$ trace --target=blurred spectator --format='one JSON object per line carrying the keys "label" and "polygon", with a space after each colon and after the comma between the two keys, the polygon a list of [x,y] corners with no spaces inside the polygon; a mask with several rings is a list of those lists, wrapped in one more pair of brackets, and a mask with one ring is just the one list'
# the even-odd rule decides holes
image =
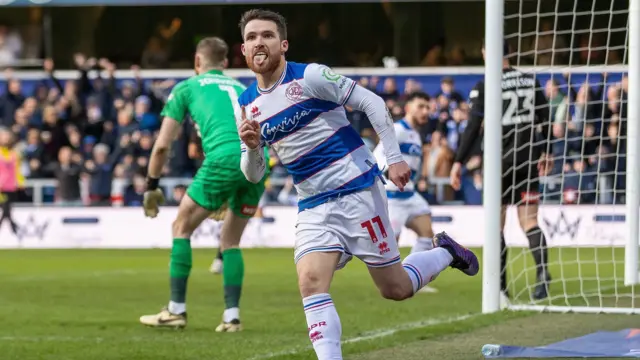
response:
{"label": "blurred spectator", "polygon": [[90,176],[90,190],[89,194],[92,205],[101,206],[107,206],[111,204],[111,191],[114,169],[121,152],[121,147],[110,155],[110,151],[109,146],[102,144],[97,144],[93,149],[93,158],[86,161],[85,166],[86,171]]}
{"label": "blurred spectator", "polygon": [[449,106],[453,109],[457,107],[461,103],[465,100],[462,95],[455,90],[455,83],[452,77],[446,76],[441,81],[441,91],[435,96],[437,97],[444,96],[448,101]]}
{"label": "blurred spectator", "polygon": [[135,107],[135,117],[138,124],[139,129],[142,130],[152,131],[159,130],[160,125],[159,120],[157,115],[151,112],[151,101],[149,97],[144,95],[141,95],[136,98]]}
{"label": "blurred spectator", "polygon": [[465,57],[466,57],[464,49],[460,46],[456,44],[451,50],[448,57],[447,58],[447,65],[450,66],[463,66],[465,62]]}
{"label": "blurred spectator", "polygon": [[82,206],[80,186],[80,175],[81,177],[83,159],[79,153],[74,153],[70,147],[66,146],[61,148],[58,154],[58,161],[49,165],[50,170],[53,174],[55,179],[58,180],[57,195],[57,204],[63,206]]}
{"label": "blurred spectator", "polygon": [[7,24],[0,24],[0,66],[5,66],[10,65],[14,63],[20,59],[22,50],[22,40],[18,32],[11,30]]}
{"label": "blurred spectator", "polygon": [[[561,123],[565,121],[568,102],[569,100],[565,101],[565,96],[560,90],[558,81],[554,79],[551,79],[546,82],[545,89],[545,95],[549,103],[549,113],[551,118],[554,123]],[[564,107],[560,108],[560,107],[564,103]]]}
{"label": "blurred spectator", "polygon": [[390,77],[388,78],[384,79],[382,92],[378,94],[386,101],[387,100],[397,100],[399,97],[399,92],[397,88],[397,84],[395,79]]}
{"label": "blurred spectator", "polygon": [[336,55],[338,54],[339,50],[336,43],[332,37],[331,30],[331,25],[329,20],[325,19],[318,24],[317,36],[310,47],[315,52],[309,62],[314,62],[324,64],[328,66],[333,66],[337,65]]}
{"label": "blurred spectator", "polygon": [[181,203],[180,202],[186,193],[186,186],[184,185],[178,184],[180,185],[177,185],[173,188],[171,196],[167,199],[167,205],[170,206],[177,206]]}
{"label": "blurred spectator", "polygon": [[161,39],[159,37],[153,36],[149,40],[142,54],[141,65],[146,68],[153,69],[157,69],[168,68],[169,62],[169,53],[167,48],[163,46]]}
{"label": "blurred spectator", "polygon": [[[435,131],[431,136],[431,143],[424,148],[423,169],[423,179],[417,184],[420,191],[425,193],[429,179],[447,177],[453,164],[454,153],[440,131]],[[444,200],[453,200],[453,191],[451,187],[447,185],[445,188]]]}
{"label": "blurred spectator", "polygon": [[566,56],[570,50],[564,37],[564,36],[555,32],[553,22],[546,20],[541,23],[539,31],[537,32],[535,36],[529,36],[530,41],[523,52],[530,52],[535,55],[535,65],[553,65],[566,64]]}
{"label": "blurred spectator", "polygon": [[146,188],[145,173],[140,173],[135,174],[132,179],[132,183],[126,187],[123,197],[123,202],[124,206],[142,206],[144,192]]}
{"label": "blurred spectator", "polygon": [[440,45],[435,45],[427,52],[420,64],[421,66],[425,66],[429,67],[434,66],[441,66],[445,63],[445,59],[443,47]]}
{"label": "blurred spectator", "polygon": [[0,126],[11,128],[14,123],[14,115],[16,111],[23,103],[25,99],[21,91],[21,82],[13,76],[13,72],[10,70],[5,70],[5,78],[8,79],[7,82],[6,90],[0,98]]}

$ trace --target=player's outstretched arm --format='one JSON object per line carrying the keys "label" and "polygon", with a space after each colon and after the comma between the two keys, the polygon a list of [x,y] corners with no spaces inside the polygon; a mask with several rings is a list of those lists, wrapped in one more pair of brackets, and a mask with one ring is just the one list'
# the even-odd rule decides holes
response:
{"label": "player's outstretched arm", "polygon": [[309,64],[304,74],[305,86],[314,97],[341,105],[345,105],[363,112],[367,115],[382,143],[386,159],[389,165],[404,161],[397,141],[393,121],[383,99],[372,92],[358,85],[354,80],[336,73],[327,66],[316,64]]}
{"label": "player's outstretched arm", "polygon": [[364,112],[370,121],[380,140],[388,165],[392,165],[396,163],[405,161],[400,151],[392,117],[382,98],[369,90],[356,84],[350,96],[346,101],[346,105],[360,111]]}
{"label": "player's outstretched arm", "polygon": [[261,181],[264,176],[266,169],[266,163],[263,146],[260,135],[258,122],[254,120],[247,120],[245,113],[245,108],[242,106],[242,119],[238,128],[241,141],[241,169],[247,180],[253,183],[257,183]]}
{"label": "player's outstretched arm", "polygon": [[311,64],[306,68],[304,76],[306,91],[317,98],[335,103],[342,106],[346,105],[357,110],[364,112],[368,117],[380,140],[389,168],[389,179],[402,190],[410,178],[411,172],[400,151],[399,144],[396,137],[393,120],[382,98],[370,91],[356,84],[354,80],[335,73],[328,67],[317,64]]}

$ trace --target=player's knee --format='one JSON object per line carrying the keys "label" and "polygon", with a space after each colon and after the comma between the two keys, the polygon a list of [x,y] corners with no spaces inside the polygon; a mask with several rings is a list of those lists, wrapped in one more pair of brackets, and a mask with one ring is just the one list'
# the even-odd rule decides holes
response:
{"label": "player's knee", "polygon": [[299,272],[298,278],[299,288],[302,297],[307,297],[315,294],[328,292],[328,283],[321,274],[316,271],[310,270],[304,270]]}
{"label": "player's knee", "polygon": [[187,218],[183,216],[178,215],[172,224],[172,230],[174,238],[189,238],[194,231],[191,227]]}
{"label": "player's knee", "polygon": [[403,284],[398,283],[396,284],[391,284],[383,286],[379,288],[382,297],[389,300],[400,301],[410,298],[413,294],[413,289],[409,287],[403,285]]}

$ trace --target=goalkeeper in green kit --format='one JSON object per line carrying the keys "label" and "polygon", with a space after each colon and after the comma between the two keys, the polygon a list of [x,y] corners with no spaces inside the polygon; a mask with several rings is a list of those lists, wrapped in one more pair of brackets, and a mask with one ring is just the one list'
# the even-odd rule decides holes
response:
{"label": "goalkeeper in green kit", "polygon": [[254,214],[264,190],[264,180],[256,185],[247,180],[240,169],[241,147],[236,123],[242,116],[236,97],[246,89],[242,84],[222,73],[227,64],[228,47],[223,40],[213,37],[203,39],[198,43],[195,56],[195,70],[197,75],[178,83],[172,91],[162,112],[163,120],[159,135],[154,145],[148,168],[147,185],[143,204],[145,216],[155,218],[164,199],[159,186],[159,178],[170,151],[170,147],[188,112],[194,122],[196,130],[201,139],[205,158],[179,206],[177,217],[172,224],[173,240],[170,265],[170,279],[171,295],[169,304],[157,314],[141,316],[140,322],[145,325],[157,327],[185,327],[187,323],[186,301],[187,283],[192,265],[192,254],[190,236],[201,223],[210,216],[219,217],[226,211],[220,238],[220,245],[224,262],[223,274],[225,309],[221,323],[215,330],[219,332],[235,332],[241,330],[239,307],[244,271],[244,263],[239,245],[242,234],[249,220]]}

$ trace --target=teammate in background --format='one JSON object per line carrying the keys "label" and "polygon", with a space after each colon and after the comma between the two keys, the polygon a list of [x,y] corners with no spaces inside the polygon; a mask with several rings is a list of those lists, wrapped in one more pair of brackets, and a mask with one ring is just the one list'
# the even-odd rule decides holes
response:
{"label": "teammate in background", "polygon": [[244,271],[242,253],[238,247],[241,236],[248,221],[254,214],[260,198],[264,190],[264,177],[248,183],[240,169],[240,141],[236,123],[240,118],[240,109],[237,104],[237,94],[246,89],[241,83],[223,74],[222,70],[227,66],[228,45],[220,38],[204,38],[198,43],[195,56],[195,70],[197,75],[179,83],[174,88],[162,112],[164,119],[150,159],[147,182],[147,190],[144,195],[144,212],[147,217],[155,218],[164,199],[158,186],[162,168],[167,159],[171,144],[179,130],[187,112],[191,115],[201,139],[205,158],[179,206],[178,215],[172,225],[173,239],[170,267],[171,301],[159,314],[142,316],[139,321],[146,325],[158,327],[183,327],[187,325],[186,299],[187,282],[192,266],[191,234],[206,218],[228,206],[221,233],[221,245],[225,263],[223,278],[226,309],[221,323],[215,330],[219,332],[232,332],[241,330],[239,307]]}
{"label": "teammate in background", "polygon": [[257,80],[238,98],[243,110],[243,120],[240,128],[243,150],[241,169],[250,182],[260,182],[266,168],[263,146],[271,146],[281,162],[291,175],[300,199],[294,252],[300,290],[308,326],[308,334],[319,360],[342,359],[340,318],[328,292],[335,270],[344,266],[354,255],[366,263],[372,278],[384,298],[402,301],[411,297],[448,266],[457,268],[471,276],[478,272],[478,260],[474,254],[443,233],[434,237],[435,249],[410,254],[402,263],[388,215],[386,196],[379,169],[371,152],[347,120],[344,105],[365,112],[384,146],[389,178],[402,191],[412,174],[400,151],[393,127],[393,121],[382,99],[350,79],[337,74],[325,66],[314,64],[301,64],[284,61],[288,45],[285,19],[279,14],[264,10],[249,10],[243,14],[239,24],[243,38],[242,51],[249,67],[256,75]]}
{"label": "teammate in background", "polygon": [[[545,176],[552,166],[548,148],[550,127],[548,108],[543,89],[534,75],[523,73],[511,66],[506,56],[503,61],[502,89],[503,107],[501,119],[487,119],[487,121],[500,121],[502,126],[502,198],[501,227],[504,228],[507,206],[516,204],[519,222],[529,241],[530,249],[536,264],[538,282],[532,295],[537,300],[547,298],[550,278],[547,266],[547,241],[538,224],[539,176]],[[467,158],[474,141],[480,134],[484,116],[484,82],[480,81],[470,92],[471,114],[468,124],[462,136],[451,172],[451,182],[454,189],[460,189],[462,164]],[[507,250],[503,233],[501,239],[501,290],[508,299],[506,266]],[[504,54],[508,54],[508,45],[505,41]],[[485,56],[484,45],[481,52]],[[541,132],[535,131],[540,126]]]}
{"label": "teammate in background", "polygon": [[[433,233],[430,208],[426,200],[414,190],[416,178],[420,174],[423,154],[421,135],[415,130],[419,126],[427,123],[429,111],[429,96],[422,92],[413,92],[406,98],[405,107],[405,118],[398,121],[393,125],[399,144],[400,151],[411,170],[411,180],[404,186],[404,191],[400,191],[394,183],[387,181],[385,187],[388,200],[389,214],[393,231],[398,239],[404,226],[412,230],[417,234],[418,238],[412,249],[412,253],[433,249]],[[373,152],[379,166],[386,168],[386,160],[384,146],[380,143]],[[419,292],[438,292],[434,287],[425,286]]]}
{"label": "teammate in background", "polygon": [[19,189],[24,187],[24,178],[21,168],[21,158],[17,151],[13,150],[14,140],[13,134],[8,128],[0,127],[0,208],[2,212],[0,218],[0,228],[6,219],[9,223],[13,234],[21,241],[18,231],[18,225],[13,219],[11,213],[11,208]]}

